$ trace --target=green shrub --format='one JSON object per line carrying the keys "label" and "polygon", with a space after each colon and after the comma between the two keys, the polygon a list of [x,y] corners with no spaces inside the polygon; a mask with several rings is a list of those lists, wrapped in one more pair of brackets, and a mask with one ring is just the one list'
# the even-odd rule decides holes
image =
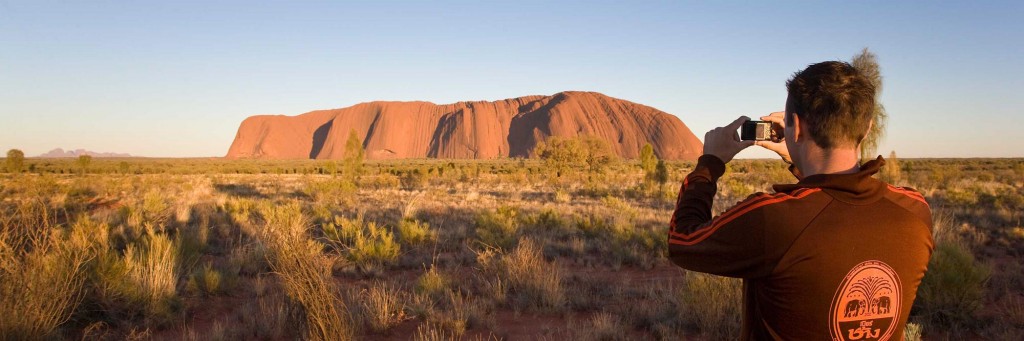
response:
{"label": "green shrub", "polygon": [[428,171],[421,168],[414,169],[403,172],[399,179],[402,188],[406,190],[414,190],[423,188],[429,183],[429,176]]}
{"label": "green shrub", "polygon": [[515,245],[519,227],[517,209],[513,207],[504,206],[492,211],[487,211],[479,215],[476,220],[476,232],[477,236],[483,244],[504,249],[510,249]]}
{"label": "green shrub", "polygon": [[21,173],[24,168],[24,154],[21,150],[15,149],[11,149],[7,152],[7,156],[5,162],[6,170],[11,173]]}
{"label": "green shrub", "polygon": [[354,196],[358,191],[357,185],[353,178],[347,176],[322,180],[312,180],[306,183],[305,193],[311,197],[316,202],[321,202],[336,205],[348,205],[354,200]]}
{"label": "green shrub", "polygon": [[394,261],[399,257],[400,246],[395,240],[393,234],[382,226],[378,227],[376,223],[370,222],[365,225],[362,233],[358,234],[352,247],[349,251],[349,259],[359,265],[367,264],[378,265],[384,265]]}
{"label": "green shrub", "polygon": [[526,215],[522,219],[522,223],[531,230],[529,232],[535,232],[551,234],[556,238],[569,238],[574,232],[572,226],[565,221],[557,210],[550,208],[545,208],[538,212]]}
{"label": "green shrub", "polygon": [[448,290],[450,280],[443,274],[438,271],[436,267],[433,267],[422,275],[417,280],[415,289],[417,293],[435,297]]}
{"label": "green shrub", "polygon": [[211,263],[207,263],[201,268],[196,270],[190,278],[187,284],[187,289],[192,292],[197,293],[201,293],[212,296],[230,292],[236,279],[233,277],[238,274],[232,274],[214,267]]}
{"label": "green shrub", "polygon": [[957,243],[940,243],[936,248],[929,262],[928,268],[918,290],[915,305],[921,316],[941,325],[954,326],[965,325],[976,322],[976,314],[982,306],[985,287],[990,277],[991,271],[988,266],[977,262],[967,249]]}
{"label": "green shrub", "polygon": [[399,222],[398,229],[399,236],[404,244],[412,246],[422,244],[426,242],[434,240],[436,237],[433,231],[430,230],[429,225],[425,222],[421,222],[415,219],[405,218]]}
{"label": "green shrub", "polygon": [[384,226],[379,226],[374,222],[365,222],[361,216],[351,219],[336,217],[334,223],[324,224],[323,231],[328,243],[336,248],[339,252],[343,252],[348,260],[352,262],[364,272],[371,272],[385,265],[393,263],[398,257],[400,253],[400,246],[393,234]]}

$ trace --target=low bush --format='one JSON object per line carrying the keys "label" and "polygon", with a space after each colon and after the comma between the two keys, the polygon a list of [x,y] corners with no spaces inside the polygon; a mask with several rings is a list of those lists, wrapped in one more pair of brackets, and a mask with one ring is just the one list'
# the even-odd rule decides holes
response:
{"label": "low bush", "polygon": [[497,208],[495,211],[486,211],[480,214],[476,219],[476,234],[480,241],[484,245],[496,247],[504,250],[508,250],[515,246],[519,230],[519,225],[517,209],[513,207],[505,206]]}
{"label": "low bush", "polygon": [[412,219],[406,218],[399,222],[398,227],[398,233],[402,243],[406,245],[413,246],[423,244],[427,242],[435,240],[436,234],[432,231],[427,223]]}
{"label": "low bush", "polygon": [[401,247],[391,231],[384,226],[379,226],[374,222],[367,222],[360,216],[352,219],[340,217],[335,217],[335,222],[323,225],[322,229],[327,243],[343,255],[364,273],[372,273],[397,260]]}
{"label": "low bush", "polygon": [[439,272],[436,267],[432,267],[431,269],[425,272],[417,279],[415,288],[417,293],[429,296],[430,297],[437,297],[447,291],[450,283],[449,277]]}
{"label": "low bush", "polygon": [[919,315],[939,325],[950,326],[968,326],[977,321],[976,314],[982,306],[985,287],[990,277],[991,271],[987,265],[978,263],[966,248],[956,243],[940,243],[936,248],[928,265],[928,269],[918,289],[915,307]]}

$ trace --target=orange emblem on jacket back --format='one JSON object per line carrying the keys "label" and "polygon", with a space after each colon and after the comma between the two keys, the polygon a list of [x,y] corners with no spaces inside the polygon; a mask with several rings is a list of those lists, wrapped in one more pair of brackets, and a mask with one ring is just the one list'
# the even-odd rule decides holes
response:
{"label": "orange emblem on jacket back", "polygon": [[901,309],[901,287],[899,277],[893,269],[883,262],[876,260],[861,262],[850,270],[839,286],[832,301],[829,318],[832,340],[888,340],[896,328]]}

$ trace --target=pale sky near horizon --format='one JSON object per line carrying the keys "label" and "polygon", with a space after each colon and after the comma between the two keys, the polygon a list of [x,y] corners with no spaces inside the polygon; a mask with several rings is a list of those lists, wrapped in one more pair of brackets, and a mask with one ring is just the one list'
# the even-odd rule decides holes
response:
{"label": "pale sky near horizon", "polygon": [[[0,1],[0,149],[19,148],[32,157],[58,147],[158,157],[224,156],[243,118],[257,114],[299,114],[318,109],[338,108],[375,100],[422,100],[440,103],[551,94],[567,90],[595,91],[657,108],[677,116],[702,140],[704,132],[746,114],[752,117],[783,109],[786,78],[809,64],[825,60],[848,60],[865,46],[877,53],[885,79],[882,100],[890,115],[888,134],[878,152],[885,155],[894,149],[900,157],[1024,157],[1024,43],[1024,1],[939,3],[876,1],[758,3],[602,1],[541,2],[537,1],[356,2],[102,1],[90,2]],[[737,157],[757,158],[774,156],[754,146]]]}

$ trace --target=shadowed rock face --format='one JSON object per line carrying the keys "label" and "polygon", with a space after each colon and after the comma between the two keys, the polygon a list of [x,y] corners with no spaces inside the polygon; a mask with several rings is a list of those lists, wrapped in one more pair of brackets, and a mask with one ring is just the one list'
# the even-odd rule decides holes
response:
{"label": "shadowed rock face", "polygon": [[483,159],[503,157],[530,157],[537,143],[553,136],[570,137],[588,135],[606,140],[619,155],[625,158],[636,158],[644,144],[650,143],[659,157],[671,160],[695,160],[702,152],[702,144],[677,117],[647,106],[591,92],[563,92],[550,96],[527,96],[490,102],[482,101],[438,105],[427,102],[371,102],[340,109],[314,111],[296,116],[270,115],[252,116],[243,121],[226,156],[230,158],[301,159],[339,159],[344,157],[344,147],[350,131],[354,129],[362,140],[368,159],[433,158],[456,158]]}

